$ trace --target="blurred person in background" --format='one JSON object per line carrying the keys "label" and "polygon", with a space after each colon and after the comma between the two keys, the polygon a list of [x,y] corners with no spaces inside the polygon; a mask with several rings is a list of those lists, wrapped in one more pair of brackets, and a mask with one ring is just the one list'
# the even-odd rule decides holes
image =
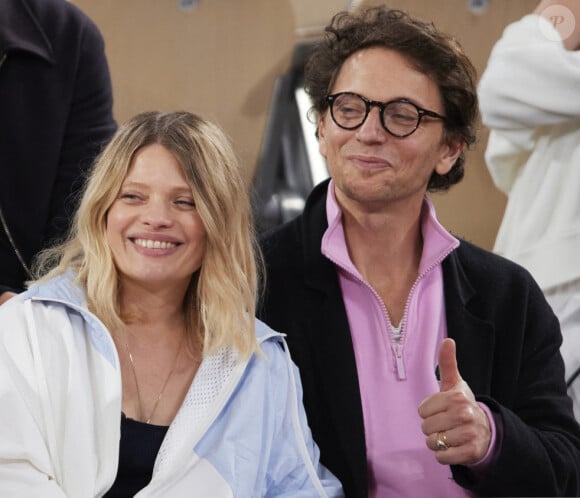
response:
{"label": "blurred person in background", "polygon": [[508,196],[506,210],[495,242],[494,251],[526,267],[538,282],[560,322],[563,336],[562,352],[570,395],[573,399],[576,418],[580,420],[580,357],[580,98],[580,2],[576,0],[542,0],[532,13],[508,26],[492,51],[479,85],[480,108],[484,124],[491,130],[485,156],[488,167],[496,186]]}
{"label": "blurred person in background", "polygon": [[32,276],[30,270],[33,258],[41,249],[64,236],[75,209],[74,193],[82,186],[85,173],[103,144],[110,139],[116,128],[113,116],[113,102],[110,76],[102,36],[93,22],[75,6],[64,0],[0,0],[0,305],[24,287],[24,282]]}

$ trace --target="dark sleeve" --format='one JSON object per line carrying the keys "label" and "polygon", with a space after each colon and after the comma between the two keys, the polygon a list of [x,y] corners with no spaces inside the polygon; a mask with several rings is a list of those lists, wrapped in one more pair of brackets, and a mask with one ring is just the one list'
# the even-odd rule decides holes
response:
{"label": "dark sleeve", "polygon": [[18,293],[22,291],[23,289],[11,287],[10,286],[0,285],[0,295],[1,295],[6,292],[13,292]]}
{"label": "dark sleeve", "polygon": [[574,417],[571,401],[566,392],[563,361],[560,352],[562,338],[558,321],[537,285],[525,270],[518,271],[516,277],[495,282],[493,293],[501,311],[494,320],[497,326],[493,374],[490,393],[476,394],[478,401],[484,402],[501,421],[502,433],[501,447],[497,459],[483,475],[477,478],[465,467],[452,465],[453,476],[458,483],[482,496],[580,496],[580,429]]}
{"label": "dark sleeve", "polygon": [[54,185],[50,209],[48,240],[65,232],[76,207],[76,199],[94,159],[104,144],[109,140],[116,129],[116,125],[113,115],[113,100],[111,80],[102,36],[95,24],[85,17],[84,24],[79,34],[81,38],[74,85],[73,95],[64,132],[58,170]]}

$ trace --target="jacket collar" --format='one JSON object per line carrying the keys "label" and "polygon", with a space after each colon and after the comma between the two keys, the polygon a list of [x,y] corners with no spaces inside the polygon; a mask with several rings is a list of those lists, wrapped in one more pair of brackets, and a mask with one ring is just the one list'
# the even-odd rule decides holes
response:
{"label": "jacket collar", "polygon": [[[32,284],[26,292],[19,295],[19,299],[24,300],[29,298],[33,300],[42,301],[58,302],[81,313],[94,330],[107,330],[98,318],[88,310],[86,303],[86,296],[82,287],[75,282],[75,274],[71,269],[64,273],[46,281]],[[257,340],[260,345],[267,341],[276,341],[282,343],[284,335],[273,330],[260,320],[256,319],[255,326],[255,331]],[[107,344],[100,344],[96,347],[102,351],[106,348],[105,355],[113,364],[110,348]],[[103,334],[97,333],[97,337],[101,337]]]}
{"label": "jacket collar", "polygon": [[31,284],[27,291],[18,295],[14,299],[38,301],[53,303],[58,303],[81,315],[87,324],[87,331],[89,340],[94,348],[101,353],[114,368],[118,368],[118,358],[112,338],[103,323],[87,309],[84,290],[75,283],[75,273],[70,270],[49,280]]}
{"label": "jacket collar", "polygon": [[361,400],[353,346],[337,274],[334,264],[321,254],[321,240],[328,225],[326,213],[326,195],[329,179],[316,186],[308,198],[303,215],[300,235],[304,252],[302,256],[305,266],[305,285],[312,290],[312,300],[318,312],[309,318],[310,322],[308,328],[322,381],[324,396],[328,402],[328,417],[336,429],[335,433],[353,475],[356,496],[366,496],[368,487],[367,482],[366,451]]}
{"label": "jacket collar", "polygon": [[34,14],[26,0],[16,0],[11,2],[4,2],[2,9],[2,13],[0,25],[0,55],[6,53],[17,51],[24,51],[35,55],[45,60],[53,65],[56,63],[53,52],[52,46]]}
{"label": "jacket collar", "polygon": [[75,283],[75,276],[74,271],[70,270],[46,281],[31,284],[27,292],[23,294],[23,298],[29,297],[35,300],[55,301],[63,303],[76,308],[81,308],[86,306],[86,301],[83,289]]}
{"label": "jacket collar", "polygon": [[304,211],[302,231],[300,235],[302,239],[302,246],[304,250],[303,256],[306,269],[306,283],[314,288],[323,289],[327,287],[327,282],[332,282],[336,277],[336,272],[333,265],[321,254],[321,243],[324,232],[328,226],[326,208],[326,195],[330,179],[328,179],[316,186],[309,196],[305,206]]}
{"label": "jacket collar", "polygon": [[[433,268],[439,265],[444,258],[459,246],[459,241],[442,226],[437,219],[432,201],[425,197],[421,208],[420,221],[423,243],[421,258],[418,268],[418,274],[423,275],[427,273]],[[329,227],[324,233],[321,248],[322,253],[345,270],[359,278],[363,278],[351,260],[342,223],[342,210],[336,199],[334,191],[335,185],[331,179],[327,190],[326,207]]]}

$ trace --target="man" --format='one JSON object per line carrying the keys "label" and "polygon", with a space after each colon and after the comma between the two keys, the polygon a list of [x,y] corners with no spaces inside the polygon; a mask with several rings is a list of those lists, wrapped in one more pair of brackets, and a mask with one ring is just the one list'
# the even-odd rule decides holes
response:
{"label": "man", "polygon": [[101,146],[115,131],[111,82],[101,34],[93,22],[76,7],[65,0],[0,0],[0,304],[23,289],[25,281],[31,278],[30,270],[35,253],[65,235],[74,209],[74,194],[82,185],[84,175]]}
{"label": "man", "polygon": [[508,196],[507,207],[495,242],[494,251],[518,263],[528,269],[540,286],[559,320],[563,336],[562,355],[565,363],[570,395],[574,402],[576,418],[580,421],[580,379],[573,380],[580,371],[580,205],[580,100],[577,95],[580,85],[580,2],[576,0],[541,0],[532,13],[511,24],[494,47],[479,86],[480,108],[484,124],[491,129],[486,154],[486,163],[496,186]]}
{"label": "man", "polygon": [[463,148],[474,142],[477,108],[474,68],[455,41],[431,26],[398,11],[380,7],[356,14],[337,14],[306,67],[305,83],[318,116],[319,148],[327,162],[331,179],[313,189],[302,215],[268,236],[263,243],[267,269],[267,287],[260,314],[270,325],[287,334],[292,356],[300,368],[309,423],[321,451],[322,461],[340,479],[348,497],[422,496],[455,497],[478,495],[523,496],[577,495],[580,491],[580,435],[565,388],[558,322],[531,276],[518,266],[450,235],[438,222],[425,192],[446,189],[463,178]]}

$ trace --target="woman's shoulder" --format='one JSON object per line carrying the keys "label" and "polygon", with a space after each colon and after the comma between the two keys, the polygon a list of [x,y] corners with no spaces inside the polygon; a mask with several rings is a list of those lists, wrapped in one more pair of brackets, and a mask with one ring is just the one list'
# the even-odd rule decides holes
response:
{"label": "woman's shoulder", "polygon": [[290,360],[285,339],[285,335],[275,330],[260,320],[256,318],[255,325],[255,332],[259,350],[255,355],[258,359],[265,360],[258,362],[263,364],[263,368],[273,371],[278,371],[282,368],[286,368]]}
{"label": "woman's shoulder", "polygon": [[0,306],[0,322],[2,326],[0,330],[6,330],[20,323],[26,323],[29,327],[40,315],[46,323],[48,329],[51,324],[50,317],[65,313],[69,313],[69,309],[74,308],[76,312],[83,307],[84,299],[84,294],[80,288],[74,284],[69,276],[62,275],[49,280],[34,282],[25,291],[18,294]]}

